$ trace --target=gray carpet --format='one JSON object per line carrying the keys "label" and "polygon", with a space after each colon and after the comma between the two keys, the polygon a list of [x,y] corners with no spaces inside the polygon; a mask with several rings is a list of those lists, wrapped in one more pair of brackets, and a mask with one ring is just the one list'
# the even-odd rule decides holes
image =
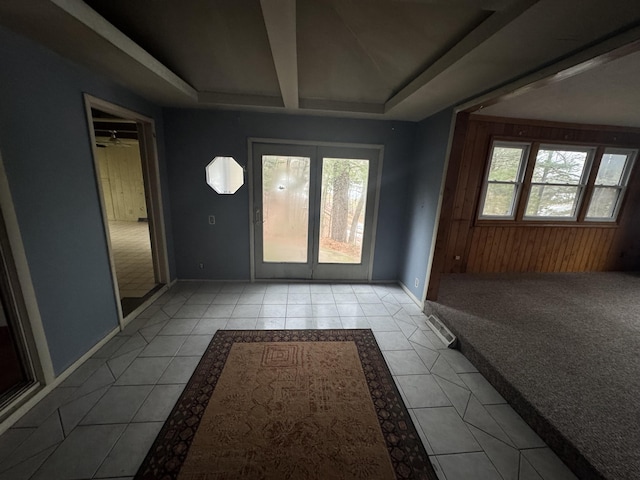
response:
{"label": "gray carpet", "polygon": [[536,431],[580,478],[640,479],[640,275],[635,273],[613,273],[448,275],[443,278],[438,302],[428,302],[427,313],[431,308],[461,340],[460,348]]}

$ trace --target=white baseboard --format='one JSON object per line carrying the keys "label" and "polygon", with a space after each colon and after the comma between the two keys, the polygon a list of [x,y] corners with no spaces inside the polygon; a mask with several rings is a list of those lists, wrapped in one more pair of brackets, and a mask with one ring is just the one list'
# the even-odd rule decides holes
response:
{"label": "white baseboard", "polygon": [[398,283],[408,296],[419,306],[421,310],[424,310],[424,301],[418,299],[409,289],[403,282],[399,281],[398,282]]}
{"label": "white baseboard", "polygon": [[[30,397],[0,424],[0,435],[8,429],[33,408],[41,400],[49,393],[58,386],[76,370],[88,359],[91,357],[120,331],[120,327],[117,327],[107,335],[51,382],[47,385],[42,386],[39,384],[34,385],[23,393],[15,402],[20,402],[21,398]],[[33,394],[34,390],[38,392]]]}

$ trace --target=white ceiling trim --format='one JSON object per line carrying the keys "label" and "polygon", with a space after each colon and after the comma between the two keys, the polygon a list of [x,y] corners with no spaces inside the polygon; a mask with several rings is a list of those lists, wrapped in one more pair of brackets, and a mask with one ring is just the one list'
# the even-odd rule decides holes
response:
{"label": "white ceiling trim", "polygon": [[429,82],[445,71],[522,14],[540,0],[522,0],[515,3],[510,7],[504,10],[495,12],[437,60],[428,67],[405,87],[387,101],[385,105],[385,113],[389,112],[402,103],[411,101],[411,97],[423,88],[428,88]]}
{"label": "white ceiling trim", "polygon": [[513,99],[553,83],[559,82],[601,66],[633,52],[638,49],[637,44],[640,40],[640,25],[626,31],[601,42],[528,75],[522,77],[501,87],[457,106],[456,111],[486,114],[480,110],[486,107]]}
{"label": "white ceiling trim", "polygon": [[296,36],[296,0],[261,0],[261,7],[274,63],[284,105],[288,109],[295,109],[299,108],[298,83],[297,49]]}
{"label": "white ceiling trim", "polygon": [[129,38],[81,0],[49,0],[55,5],[109,42],[125,54],[139,63],[183,94],[195,101],[198,97],[198,92],[190,85]]}

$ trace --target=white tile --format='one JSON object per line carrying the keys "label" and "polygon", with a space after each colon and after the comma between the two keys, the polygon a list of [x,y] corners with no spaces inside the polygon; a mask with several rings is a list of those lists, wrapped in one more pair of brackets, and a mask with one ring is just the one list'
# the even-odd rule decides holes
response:
{"label": "white tile", "polygon": [[137,412],[132,422],[164,422],[173,408],[184,389],[184,384],[176,384],[172,385],[157,385],[155,386]]}
{"label": "white tile", "polygon": [[238,300],[238,305],[262,305],[264,297],[264,293],[243,293]]}
{"label": "white tile", "polygon": [[486,409],[506,433],[513,442],[519,448],[530,448],[543,447],[547,446],[544,442],[508,404],[502,405],[485,405]]}
{"label": "white tile", "polygon": [[381,350],[412,350],[411,344],[409,343],[401,332],[374,332],[375,338]]}
{"label": "white tile", "polygon": [[261,309],[258,316],[260,318],[282,318],[286,317],[287,306],[278,304],[264,304]]}
{"label": "white tile", "polygon": [[379,316],[383,316],[388,317],[389,313],[385,306],[381,303],[359,303],[362,310],[367,317]]}
{"label": "white tile", "polygon": [[174,356],[187,338],[187,336],[173,335],[171,336],[157,336],[148,344],[140,354],[140,357],[151,357]]}
{"label": "white tile", "polygon": [[312,310],[312,317],[338,317],[339,315],[338,311],[335,304],[316,304],[311,306]]}
{"label": "white tile", "polygon": [[361,305],[364,304],[381,304],[382,302],[378,295],[374,293],[356,293],[356,297]]}
{"label": "white tile", "polygon": [[98,470],[96,477],[119,477],[135,475],[162,426],[162,422],[156,422],[152,423],[133,423],[128,425],[123,433]]}
{"label": "white tile", "polygon": [[345,304],[337,304],[336,307],[340,317],[364,317],[365,315],[362,309],[359,304],[355,303],[349,303]]}
{"label": "white tile", "polygon": [[447,454],[482,451],[482,449],[456,411],[453,407],[438,407],[436,408],[427,408],[415,409],[414,412],[436,455],[437,454]]}
{"label": "white tile", "polygon": [[308,293],[289,293],[287,299],[287,305],[311,305],[311,295]]}
{"label": "white tile", "polygon": [[204,314],[208,307],[207,305],[184,305],[172,316],[175,318],[186,318],[190,319],[195,318],[201,318]]}
{"label": "white tile", "polygon": [[[142,386],[114,386],[109,389],[81,421],[79,425],[87,425],[122,424],[130,422],[141,405],[152,390],[152,386],[148,385]],[[77,429],[72,432],[73,434]]]}
{"label": "white tile", "polygon": [[200,357],[174,357],[171,362],[159,380],[158,379],[158,384],[183,384],[187,383],[194,371],[200,360]]}
{"label": "white tile", "polygon": [[320,317],[315,319],[316,324],[317,328],[322,329],[343,329],[341,321],[339,317]]}
{"label": "white tile", "polygon": [[261,330],[280,330],[285,328],[285,318],[258,318],[256,325],[256,329]]}
{"label": "white tile", "polygon": [[530,464],[544,480],[577,480],[577,478],[559,458],[548,448],[537,448],[533,449],[522,450],[522,454]]}
{"label": "white tile", "polygon": [[405,350],[401,350],[399,351],[385,351],[384,354],[385,359],[393,375],[429,374],[429,372],[419,356],[415,351]]}
{"label": "white tile", "polygon": [[240,294],[228,293],[218,293],[211,303],[214,305],[235,305],[239,302]]}
{"label": "white tile", "polygon": [[367,317],[370,327],[373,331],[384,332],[391,332],[389,331],[399,332],[401,331],[397,324],[391,317],[387,316],[381,316],[375,317]]}
{"label": "white tile", "polygon": [[211,342],[213,335],[209,334],[210,335],[192,335],[187,338],[178,351],[177,356],[202,356]]}
{"label": "white tile", "polygon": [[311,293],[311,303],[314,304],[335,304],[335,301],[332,293],[328,292],[330,293]]}
{"label": "white tile", "polygon": [[354,293],[334,293],[333,296],[334,296],[334,300],[336,304],[356,304],[358,303],[358,299],[356,297]]}
{"label": "white tile", "polygon": [[227,330],[254,330],[257,322],[257,318],[230,318],[225,328]]}
{"label": "white tile", "polygon": [[263,305],[287,305],[287,296],[286,289],[284,293],[270,293],[268,289],[264,297]]}
{"label": "white tile", "polygon": [[171,361],[171,356],[165,357],[141,357],[135,359],[116,381],[116,385],[151,385],[155,384]]}
{"label": "white tile", "polygon": [[194,335],[211,334],[215,334],[218,329],[224,329],[228,321],[228,318],[202,318],[191,333]]}
{"label": "white tile", "polygon": [[33,478],[37,480],[49,480],[53,479],[60,480],[92,478],[103,461],[124,430],[126,425],[102,425],[80,426],[74,430],[44,463]]}
{"label": "white tile", "polygon": [[248,318],[250,317],[257,318],[261,310],[262,306],[258,305],[249,304],[247,305],[237,305],[234,309],[232,313],[231,318]]}
{"label": "white tile", "polygon": [[477,399],[473,394],[469,400],[463,418],[466,423],[470,424],[500,440],[506,444],[513,446],[513,443],[509,437],[485,408]]}
{"label": "white tile", "polygon": [[345,317],[341,316],[340,318],[344,329],[367,329],[371,328],[369,322],[366,317]]}
{"label": "white tile", "polygon": [[192,332],[196,325],[199,321],[199,319],[173,319],[166,324],[159,332],[158,335],[188,335]]}
{"label": "white tile", "polygon": [[458,375],[482,404],[502,404],[507,402],[484,377],[481,373],[462,373]]}
{"label": "white tile", "polygon": [[317,324],[316,319],[310,318],[287,318],[285,324],[285,329],[317,329]]}
{"label": "white tile", "polygon": [[519,475],[520,453],[518,450],[502,442],[494,437],[475,427],[469,426],[470,430],[504,480],[518,480]]}
{"label": "white tile", "polygon": [[395,377],[407,400],[410,408],[444,407],[452,405],[451,403],[434,378],[428,374],[423,374],[419,375],[402,375]]}
{"label": "white tile", "polygon": [[303,318],[301,317],[309,318],[313,317],[313,311],[311,305],[287,305],[287,315],[286,313],[287,318]]}
{"label": "white tile", "polygon": [[463,453],[465,454],[444,455],[438,456],[437,459],[446,476],[446,480],[466,480],[470,479],[479,480],[503,480],[485,453]]}

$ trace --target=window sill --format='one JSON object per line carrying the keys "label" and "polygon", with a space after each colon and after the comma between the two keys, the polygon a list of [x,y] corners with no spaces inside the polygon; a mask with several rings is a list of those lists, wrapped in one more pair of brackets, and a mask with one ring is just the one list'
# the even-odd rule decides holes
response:
{"label": "window sill", "polygon": [[617,221],[608,222],[596,221],[589,221],[561,220],[552,221],[542,220],[517,221],[513,220],[482,220],[476,219],[474,226],[477,227],[528,227],[526,228],[551,227],[580,228],[618,228],[619,226]]}

